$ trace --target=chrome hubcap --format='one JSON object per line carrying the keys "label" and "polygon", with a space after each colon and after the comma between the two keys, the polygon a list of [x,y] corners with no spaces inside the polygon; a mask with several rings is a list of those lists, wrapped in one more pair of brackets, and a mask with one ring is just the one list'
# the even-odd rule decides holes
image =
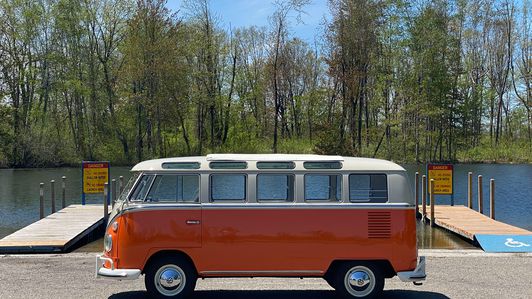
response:
{"label": "chrome hubcap", "polygon": [[376,280],[373,272],[368,268],[364,266],[355,266],[347,271],[344,280],[344,284],[346,289],[352,296],[357,297],[362,297],[366,296],[372,292],[375,287]]}
{"label": "chrome hubcap", "polygon": [[155,278],[155,284],[156,288],[162,295],[169,296],[174,296],[180,293],[184,289],[186,278],[184,273],[182,269],[175,265],[166,265],[158,269],[156,273]]}
{"label": "chrome hubcap", "polygon": [[181,283],[181,274],[177,271],[173,269],[168,269],[163,271],[159,278],[160,283],[163,287],[168,288],[173,288],[177,286]]}
{"label": "chrome hubcap", "polygon": [[352,272],[349,276],[349,283],[354,287],[361,287],[365,286],[371,282],[367,273],[362,271],[354,271],[356,272]]}

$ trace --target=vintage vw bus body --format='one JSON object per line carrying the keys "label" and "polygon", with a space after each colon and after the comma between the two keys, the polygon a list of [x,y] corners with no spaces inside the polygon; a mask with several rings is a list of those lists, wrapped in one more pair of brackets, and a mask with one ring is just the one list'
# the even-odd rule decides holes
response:
{"label": "vintage vw bus body", "polygon": [[215,154],[204,157],[189,157],[162,159],[142,162],[133,167],[133,177],[111,212],[105,234],[103,255],[96,256],[96,276],[118,279],[135,279],[144,274],[146,287],[151,297],[181,298],[193,292],[197,278],[234,277],[322,277],[344,297],[374,297],[383,289],[384,279],[397,275],[401,280],[415,283],[425,279],[425,258],[417,256],[415,208],[405,169],[396,164],[385,160],[334,156],[265,154],[260,155]]}

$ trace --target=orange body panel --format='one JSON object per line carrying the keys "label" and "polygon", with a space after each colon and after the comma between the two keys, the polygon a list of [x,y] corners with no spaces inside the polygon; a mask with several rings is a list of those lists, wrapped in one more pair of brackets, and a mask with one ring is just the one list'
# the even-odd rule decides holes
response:
{"label": "orange body panel", "polygon": [[[127,212],[115,219],[119,224],[119,234],[114,234],[114,249],[107,255],[114,258],[116,268],[133,269],[144,269],[145,264],[150,256],[161,250],[179,250],[190,256],[200,276],[235,276],[228,273],[247,272],[291,273],[286,276],[319,276],[326,272],[333,260],[388,260],[396,272],[413,270],[417,262],[416,226],[414,209],[355,209],[338,206],[331,208],[310,208],[304,207],[270,208],[266,207],[256,208],[203,208],[198,208],[142,209]],[[391,217],[391,226],[389,238],[368,238],[368,212],[389,212]],[[228,271],[227,275],[219,274]]]}

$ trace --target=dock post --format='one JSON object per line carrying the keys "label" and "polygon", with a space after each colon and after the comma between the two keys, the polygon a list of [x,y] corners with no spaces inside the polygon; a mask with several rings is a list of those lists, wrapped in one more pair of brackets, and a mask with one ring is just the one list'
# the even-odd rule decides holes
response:
{"label": "dock post", "polygon": [[419,213],[419,172],[416,172],[415,175],[415,216],[417,219],[417,217]]}
{"label": "dock post", "polygon": [[40,211],[40,219],[43,219],[44,217],[44,183],[40,183],[39,193],[40,197],[39,201]]}
{"label": "dock post", "polygon": [[114,206],[114,204],[117,198],[117,184],[116,179],[112,179],[112,187],[111,185],[112,193],[112,202],[111,204],[113,208]]}
{"label": "dock post", "polygon": [[478,191],[478,209],[479,213],[483,214],[483,198],[482,181],[482,175],[478,175],[478,188],[477,193]]}
{"label": "dock post", "polygon": [[103,206],[104,204],[104,215],[103,220],[104,218],[104,225],[107,221],[108,217],[108,200],[109,190],[109,186],[108,182],[105,182],[104,187]]}
{"label": "dock post", "polygon": [[125,187],[124,184],[124,178],[125,177],[121,176],[119,178],[119,193],[120,195],[123,191]]}
{"label": "dock post", "polygon": [[495,219],[495,181],[494,179],[490,179],[490,217],[491,219]]}
{"label": "dock post", "polygon": [[430,187],[429,191],[430,197],[430,204],[431,212],[430,210],[431,218],[430,223],[431,227],[434,227],[435,225],[435,202],[433,188],[434,190],[434,179],[431,179],[430,182]]}
{"label": "dock post", "polygon": [[52,180],[50,181],[51,185],[51,210],[52,214],[56,212],[55,199],[55,180]]}
{"label": "dock post", "polygon": [[473,173],[472,172],[468,172],[468,208],[472,209],[473,205],[472,206],[473,198],[472,200],[473,195],[472,186],[472,177]]}
{"label": "dock post", "polygon": [[64,209],[66,206],[66,176],[62,176],[62,208]]}
{"label": "dock post", "polygon": [[423,175],[422,178],[421,190],[422,196],[422,218],[424,222],[426,219],[426,206],[427,202],[426,193],[426,188],[427,184],[426,175]]}

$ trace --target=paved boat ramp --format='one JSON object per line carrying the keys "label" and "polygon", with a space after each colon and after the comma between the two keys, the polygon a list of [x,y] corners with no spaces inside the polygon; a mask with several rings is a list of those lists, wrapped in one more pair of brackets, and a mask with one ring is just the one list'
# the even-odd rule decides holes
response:
{"label": "paved boat ramp", "polygon": [[[532,232],[525,229],[520,228],[498,221],[465,206],[460,205],[456,206],[442,205],[436,205],[433,214],[430,206],[426,206],[426,213],[422,218],[429,220],[431,225],[443,228],[464,238],[477,243],[485,252],[532,252]],[[422,211],[422,205],[418,208]]]}

